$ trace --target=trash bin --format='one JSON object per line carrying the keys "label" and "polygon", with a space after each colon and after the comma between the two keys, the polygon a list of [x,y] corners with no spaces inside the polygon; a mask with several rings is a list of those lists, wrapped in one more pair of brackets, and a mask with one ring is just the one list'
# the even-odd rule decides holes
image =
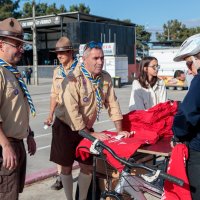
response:
{"label": "trash bin", "polygon": [[113,77],[112,79],[114,87],[116,88],[120,88],[121,86],[121,77]]}

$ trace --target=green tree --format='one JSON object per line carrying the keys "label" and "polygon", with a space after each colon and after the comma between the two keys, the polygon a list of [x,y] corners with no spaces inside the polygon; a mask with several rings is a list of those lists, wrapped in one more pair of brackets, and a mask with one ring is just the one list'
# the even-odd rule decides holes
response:
{"label": "green tree", "polygon": [[136,48],[138,52],[144,52],[142,51],[147,50],[149,49],[148,45],[148,41],[149,42],[151,37],[151,33],[145,30],[145,26],[141,25],[136,25]]}
{"label": "green tree", "polygon": [[2,20],[6,18],[11,17],[17,18],[21,16],[20,12],[16,10],[19,8],[19,4],[20,0],[13,1],[11,0],[0,0],[0,20]]}
{"label": "green tree", "polygon": [[[36,8],[35,10],[36,16],[42,16],[46,15],[62,13],[67,11],[64,5],[61,5],[60,8],[57,8],[55,3],[54,3],[50,5],[49,5],[46,3],[38,3],[40,4],[36,4]],[[32,17],[32,4],[28,2],[26,2],[23,7],[22,12],[21,12],[23,17]]]}
{"label": "green tree", "polygon": [[87,8],[84,3],[80,3],[79,5],[71,5],[69,9],[70,12],[73,12],[78,11],[82,13],[89,14],[90,13],[90,9],[88,5]]}
{"label": "green tree", "polygon": [[[182,42],[192,34],[192,32],[196,32],[193,30],[191,30],[187,28],[185,24],[183,24],[176,19],[174,20],[170,20],[165,24],[163,26],[163,32],[161,33],[156,32],[156,39],[161,42],[171,41],[178,42]],[[179,45],[179,43],[176,44]]]}

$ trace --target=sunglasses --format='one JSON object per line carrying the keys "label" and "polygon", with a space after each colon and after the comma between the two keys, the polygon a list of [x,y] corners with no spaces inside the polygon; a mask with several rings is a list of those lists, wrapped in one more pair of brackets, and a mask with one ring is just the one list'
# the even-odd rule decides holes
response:
{"label": "sunglasses", "polygon": [[186,65],[190,70],[192,68],[193,62],[194,61],[188,61],[187,60]]}
{"label": "sunglasses", "polygon": [[92,41],[88,43],[84,46],[84,51],[88,49],[88,48],[92,49],[93,48],[97,48],[102,49],[103,43],[102,42],[98,42]]}

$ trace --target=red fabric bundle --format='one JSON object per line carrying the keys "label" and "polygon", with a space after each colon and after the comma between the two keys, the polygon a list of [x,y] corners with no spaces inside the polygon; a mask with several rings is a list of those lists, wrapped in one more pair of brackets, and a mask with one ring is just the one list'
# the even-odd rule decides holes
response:
{"label": "red fabric bundle", "polygon": [[186,145],[182,144],[178,144],[173,148],[169,163],[167,173],[177,177],[183,180],[185,182],[184,183],[183,187],[177,185],[173,183],[166,180],[164,184],[164,192],[161,200],[192,200],[189,186],[189,182],[187,176],[185,167],[185,163],[188,157],[188,150]]}

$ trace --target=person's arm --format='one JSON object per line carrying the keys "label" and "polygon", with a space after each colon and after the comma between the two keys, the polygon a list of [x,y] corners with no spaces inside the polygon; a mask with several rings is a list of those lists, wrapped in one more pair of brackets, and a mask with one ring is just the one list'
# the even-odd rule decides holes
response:
{"label": "person's arm", "polygon": [[48,116],[45,122],[43,122],[49,126],[51,125],[53,121],[53,117],[55,110],[55,109],[57,105],[57,101],[56,101],[58,97],[59,94],[56,92],[55,79],[57,72],[57,70],[54,70],[54,72],[52,84],[51,90],[50,101],[50,111]]}
{"label": "person's arm", "polygon": [[[11,170],[16,168],[18,163],[17,162],[17,158],[15,153],[3,130],[2,125],[3,121],[0,112],[0,145],[2,149],[3,164],[3,168],[4,167],[10,170]],[[5,78],[2,70],[0,70],[0,105],[2,105],[2,102],[3,96],[5,92],[6,85],[5,84]]]}
{"label": "person's arm", "polygon": [[123,117],[121,111],[117,98],[115,94],[113,86],[110,81],[108,87],[107,94],[105,94],[105,107],[108,108],[108,113],[111,119],[114,123],[117,131],[119,135],[124,135],[124,137],[129,137],[130,135],[130,133],[122,130],[122,121]]}
{"label": "person's arm", "polygon": [[199,89],[200,77],[198,74],[193,80],[190,88],[179,108],[178,112],[175,116],[172,128],[175,137],[179,139],[181,141],[185,141],[190,140],[193,136],[191,130],[194,129],[198,131],[200,131],[200,96],[198,92],[197,92]]}
{"label": "person's arm", "polygon": [[4,167],[9,170],[12,170],[16,168],[18,163],[17,162],[17,158],[15,153],[10,143],[4,133],[2,127],[2,121],[0,124],[0,145],[2,148],[3,163],[3,167]]}
{"label": "person's arm", "polygon": [[160,80],[160,86],[161,84],[159,92],[158,96],[159,94],[159,99],[158,103],[166,102],[167,100],[167,92],[166,87],[163,80]]}
{"label": "person's arm", "polygon": [[122,124],[122,120],[116,120],[118,121],[114,121],[115,127],[117,131],[118,135],[122,135],[126,138],[131,136],[129,135],[133,134],[126,131],[123,131]]}
{"label": "person's arm", "polygon": [[51,125],[53,121],[53,116],[55,111],[56,105],[57,107],[57,102],[55,97],[52,96],[50,99],[50,111],[48,117],[45,122],[45,125],[46,123],[49,127]]}

